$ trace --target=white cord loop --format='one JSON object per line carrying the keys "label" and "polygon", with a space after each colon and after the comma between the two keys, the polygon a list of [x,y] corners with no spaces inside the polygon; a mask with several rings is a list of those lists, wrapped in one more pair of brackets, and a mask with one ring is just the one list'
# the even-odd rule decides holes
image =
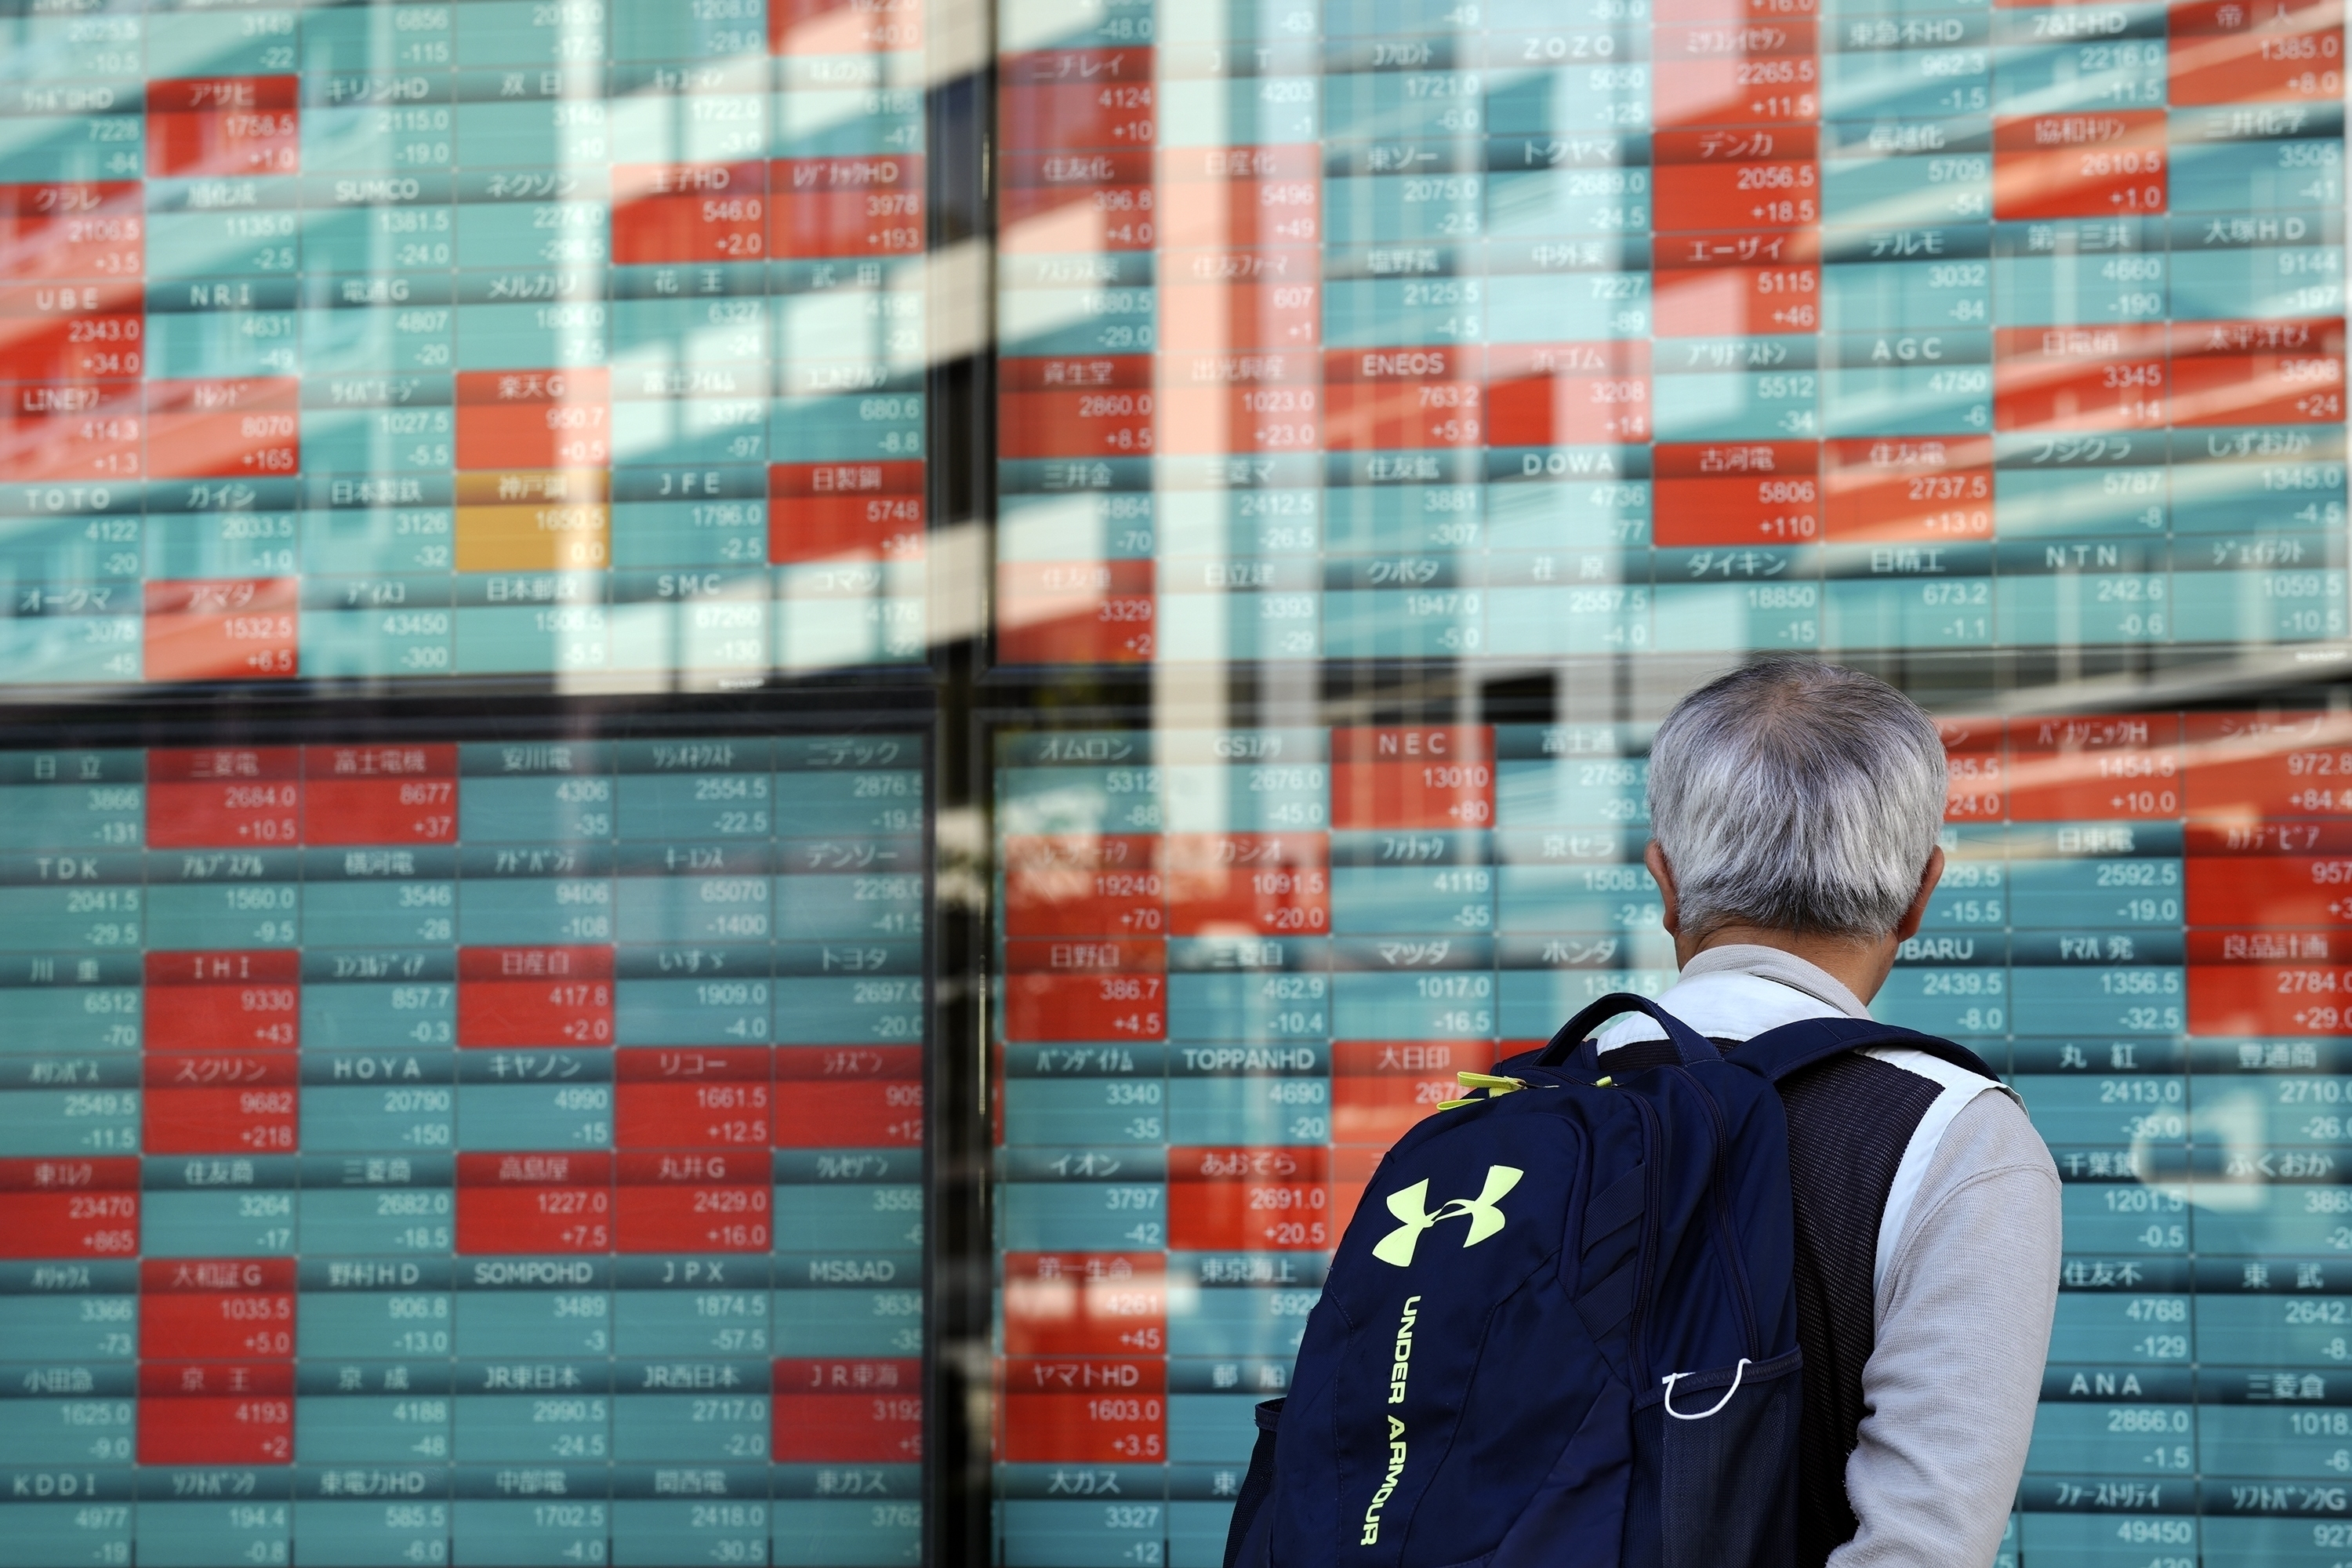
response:
{"label": "white cord loop", "polygon": [[1696,1374],[1686,1373],[1678,1373],[1667,1375],[1662,1380],[1666,1388],[1663,1402],[1666,1415],[1680,1420],[1703,1420],[1720,1413],[1738,1392],[1745,1369],[1750,1363],[1748,1358],[1741,1357],[1736,1366],[1733,1383],[1715,1406],[1705,1412],[1687,1414],[1674,1410],[1671,1402],[1674,1386],[1679,1378]]}

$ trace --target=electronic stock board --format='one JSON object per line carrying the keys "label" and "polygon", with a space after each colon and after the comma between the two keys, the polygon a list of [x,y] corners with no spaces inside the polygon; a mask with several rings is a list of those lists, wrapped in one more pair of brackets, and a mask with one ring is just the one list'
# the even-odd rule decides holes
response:
{"label": "electronic stock board", "polygon": [[[1336,0],[1171,5],[1009,0],[1000,7],[997,658],[1034,673],[1314,661],[1329,680],[1436,660],[1550,672],[1573,712],[1644,657],[1696,672],[1759,648],[1864,654],[1889,670],[2140,669],[2264,652],[2335,659],[2346,632],[2342,15],[2301,4],[1969,4],[1949,0]],[[1167,713],[1149,728],[1011,727],[997,736],[998,1551],[1008,1564],[1216,1563],[1257,1400],[1280,1392],[1325,1258],[1382,1148],[1496,1056],[1538,1042],[1593,995],[1672,983],[1643,843],[1643,726],[1368,723],[1210,730]],[[2186,713],[2074,696],[2054,720],[1944,715],[1954,766],[1948,879],[1878,1014],[1975,1042],[2021,1092],[2065,1177],[2067,1264],[2044,1405],[2002,1563],[2078,1567],[2352,1563],[2345,1289],[2342,955],[2340,716],[2233,708]]]}

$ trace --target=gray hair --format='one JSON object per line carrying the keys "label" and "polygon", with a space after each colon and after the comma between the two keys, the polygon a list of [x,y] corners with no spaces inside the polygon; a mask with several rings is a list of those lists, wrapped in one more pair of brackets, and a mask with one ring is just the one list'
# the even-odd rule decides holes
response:
{"label": "gray hair", "polygon": [[1689,693],[1666,718],[1653,741],[1647,787],[1653,832],[1675,876],[1683,933],[1696,938],[1732,923],[1815,934],[1877,938],[1895,931],[1913,899],[1943,822],[1948,773],[1944,750],[1933,721],[1907,697],[1872,676],[1834,665],[1780,657],[1759,661]]}

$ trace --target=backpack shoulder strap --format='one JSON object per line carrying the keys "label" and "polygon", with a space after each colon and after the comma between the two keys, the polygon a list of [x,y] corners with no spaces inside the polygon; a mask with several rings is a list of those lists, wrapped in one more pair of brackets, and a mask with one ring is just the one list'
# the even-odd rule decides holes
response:
{"label": "backpack shoulder strap", "polygon": [[1801,1020],[1760,1033],[1741,1045],[1726,1058],[1776,1083],[1801,1070],[1844,1052],[1874,1046],[1899,1046],[1921,1051],[1998,1083],[2000,1079],[1975,1053],[1951,1041],[1897,1026],[1864,1019],[1839,1017]]}

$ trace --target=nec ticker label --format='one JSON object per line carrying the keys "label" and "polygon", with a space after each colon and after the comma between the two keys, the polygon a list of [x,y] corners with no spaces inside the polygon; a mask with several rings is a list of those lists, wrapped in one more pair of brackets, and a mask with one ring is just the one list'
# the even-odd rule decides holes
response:
{"label": "nec ticker label", "polygon": [[1957,650],[2329,642],[2345,637],[2343,36],[2336,10],[2297,0],[2052,5],[1934,0],[1318,0],[1264,5],[1006,0],[999,7],[999,658],[1029,666],[1292,659],[1524,658],[1656,650]]}
{"label": "nec ticker label", "polygon": [[[1217,1564],[1262,1400],[1279,1395],[1341,1228],[1364,1216],[1400,1287],[1510,1224],[1517,1174],[1365,1191],[1386,1147],[1502,1057],[1538,1047],[1585,1003],[1614,990],[1657,994],[1675,973],[1644,868],[1646,732],[1604,726],[1506,725],[1243,731],[1107,730],[1002,734],[995,749],[1001,927],[992,1079],[999,1166],[998,1551],[1003,1563]],[[2158,711],[1942,723],[1952,773],[1943,884],[1873,1008],[1881,1018],[1961,1039],[2019,1089],[2063,1176],[2066,1251],[2052,1356],[2005,1563],[2331,1565],[2352,1554],[2352,721],[2326,712]],[[1380,1330],[1398,1335],[1391,1394],[1408,1384],[1417,1305]]]}
{"label": "nec ticker label", "polygon": [[867,734],[0,752],[0,1563],[72,1564],[915,1563],[921,1536],[925,765],[919,736]]}
{"label": "nec ticker label", "polygon": [[19,5],[10,10],[0,184],[0,669],[11,687],[487,676],[750,683],[775,673],[903,665],[923,655],[926,138],[921,0],[501,0],[318,5],[257,0],[225,7]]}

